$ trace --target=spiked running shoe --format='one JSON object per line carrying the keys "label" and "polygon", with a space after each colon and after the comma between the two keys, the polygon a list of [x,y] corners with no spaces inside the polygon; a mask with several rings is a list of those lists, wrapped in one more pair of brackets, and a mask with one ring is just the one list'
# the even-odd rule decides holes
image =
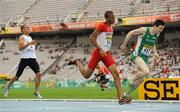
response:
{"label": "spiked running shoe", "polygon": [[132,99],[131,98],[127,96],[123,96],[123,97],[119,102],[120,105],[126,104],[131,102]]}
{"label": "spiked running shoe", "polygon": [[42,97],[39,92],[34,93],[34,97],[35,96],[38,98],[42,99]]}
{"label": "spiked running shoe", "polygon": [[69,62],[68,65],[76,65],[76,60],[73,60]]}
{"label": "spiked running shoe", "polygon": [[8,95],[8,90],[9,90],[7,86],[5,86],[3,92],[4,97],[7,97]]}

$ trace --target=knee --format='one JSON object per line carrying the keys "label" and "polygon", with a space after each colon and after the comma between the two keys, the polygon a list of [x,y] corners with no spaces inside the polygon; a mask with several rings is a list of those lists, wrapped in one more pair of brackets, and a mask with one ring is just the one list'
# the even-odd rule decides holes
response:
{"label": "knee", "polygon": [[15,77],[14,75],[13,80],[18,80],[20,78],[16,76]]}
{"label": "knee", "polygon": [[150,76],[150,71],[148,70],[146,71],[144,71],[144,76]]}
{"label": "knee", "polygon": [[37,78],[41,78],[41,73],[36,73],[36,76]]}
{"label": "knee", "polygon": [[95,70],[88,70],[90,69],[83,71],[82,74],[85,79],[91,78],[90,77],[94,71]]}
{"label": "knee", "polygon": [[90,78],[91,74],[85,74],[84,77],[86,79]]}

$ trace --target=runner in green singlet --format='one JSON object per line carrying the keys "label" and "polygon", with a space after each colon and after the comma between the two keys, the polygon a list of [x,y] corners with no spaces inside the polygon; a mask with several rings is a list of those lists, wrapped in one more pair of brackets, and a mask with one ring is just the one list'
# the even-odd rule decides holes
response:
{"label": "runner in green singlet", "polygon": [[159,35],[163,30],[165,26],[165,22],[159,19],[154,22],[152,27],[142,27],[138,29],[133,30],[128,33],[122,45],[121,46],[121,50],[124,51],[126,50],[126,46],[129,41],[131,37],[138,36],[136,45],[134,51],[131,53],[130,58],[137,66],[138,67],[138,71],[136,74],[132,74],[134,75],[131,82],[131,88],[127,88],[129,89],[128,92],[129,93],[131,92],[142,83],[145,76],[151,76],[147,63],[152,51],[154,53],[153,55],[156,61],[158,62],[160,59],[158,53],[157,55],[156,46],[156,42]]}

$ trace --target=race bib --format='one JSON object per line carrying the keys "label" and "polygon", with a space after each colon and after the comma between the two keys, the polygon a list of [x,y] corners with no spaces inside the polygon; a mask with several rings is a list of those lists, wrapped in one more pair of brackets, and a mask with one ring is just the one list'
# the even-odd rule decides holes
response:
{"label": "race bib", "polygon": [[111,47],[112,43],[112,35],[107,37],[106,36],[106,40],[105,47],[106,45],[109,49]]}
{"label": "race bib", "polygon": [[112,41],[111,40],[107,40],[105,45],[110,48],[112,44]]}
{"label": "race bib", "polygon": [[146,56],[150,56],[152,49],[144,46],[142,50],[141,49],[141,54],[145,55]]}

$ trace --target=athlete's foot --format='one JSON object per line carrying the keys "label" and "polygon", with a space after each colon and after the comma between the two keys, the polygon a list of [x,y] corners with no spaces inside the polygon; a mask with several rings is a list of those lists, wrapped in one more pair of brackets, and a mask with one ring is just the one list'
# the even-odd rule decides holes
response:
{"label": "athlete's foot", "polygon": [[67,64],[70,65],[76,65],[76,62],[81,59],[74,59],[76,60],[72,60]]}
{"label": "athlete's foot", "polygon": [[76,65],[76,60],[73,60],[69,62],[68,65]]}
{"label": "athlete's foot", "polygon": [[125,104],[130,103],[132,99],[131,98],[126,96],[127,97],[123,96],[123,97],[121,100],[120,99],[118,103],[121,105]]}
{"label": "athlete's foot", "polygon": [[8,95],[8,89],[9,91],[8,86],[5,86],[3,92],[4,97],[7,97]]}
{"label": "athlete's foot", "polygon": [[127,96],[123,95],[123,99],[127,100],[126,101],[126,103],[130,103],[132,99],[129,95],[125,95]]}
{"label": "athlete's foot", "polygon": [[41,99],[42,97],[39,92],[34,92],[34,94],[36,97]]}

